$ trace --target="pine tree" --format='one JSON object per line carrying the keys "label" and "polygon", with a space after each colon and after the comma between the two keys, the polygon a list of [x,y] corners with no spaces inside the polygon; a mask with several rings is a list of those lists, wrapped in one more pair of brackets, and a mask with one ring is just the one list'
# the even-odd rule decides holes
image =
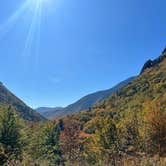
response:
{"label": "pine tree", "polygon": [[11,106],[8,107],[1,111],[2,113],[0,117],[0,148],[1,146],[0,155],[0,164],[3,164],[8,161],[9,162],[12,160],[19,160],[21,157],[22,152],[21,141],[20,142],[21,135],[20,133],[21,127],[19,123],[19,121],[15,112],[15,110],[13,110]]}
{"label": "pine tree", "polygon": [[44,129],[43,133],[42,144],[41,149],[42,147],[42,155],[44,158],[44,159],[48,160],[49,164],[52,165],[61,165],[62,163],[62,156],[61,158],[62,154],[60,148],[60,129],[59,124],[53,125],[55,124],[47,124],[47,125]]}

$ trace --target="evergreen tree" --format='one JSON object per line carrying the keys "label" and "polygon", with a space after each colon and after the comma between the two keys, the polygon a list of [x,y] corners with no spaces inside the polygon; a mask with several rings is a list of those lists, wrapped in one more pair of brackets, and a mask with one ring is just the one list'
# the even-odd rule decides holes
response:
{"label": "evergreen tree", "polygon": [[0,148],[1,146],[0,155],[0,164],[2,165],[6,162],[8,161],[9,162],[12,160],[19,160],[21,157],[22,152],[21,141],[20,142],[21,135],[20,133],[21,127],[19,123],[19,121],[15,112],[12,108],[11,106],[8,107],[1,111],[2,113],[0,117]]}
{"label": "evergreen tree", "polygon": [[48,160],[49,164],[52,165],[61,165],[62,163],[62,159],[61,155],[62,156],[60,148],[60,129],[59,124],[54,125],[52,124],[46,124],[48,125],[44,128],[42,142],[41,148],[42,150],[42,155],[44,158],[44,159]]}

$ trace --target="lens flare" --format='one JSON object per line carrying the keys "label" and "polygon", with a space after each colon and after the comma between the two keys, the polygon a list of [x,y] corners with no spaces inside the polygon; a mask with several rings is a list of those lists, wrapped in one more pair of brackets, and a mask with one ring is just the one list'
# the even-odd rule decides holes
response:
{"label": "lens flare", "polygon": [[34,5],[42,5],[40,6],[44,5],[48,5],[51,1],[52,0],[29,0],[29,3],[31,7]]}
{"label": "lens flare", "polygon": [[42,13],[42,9],[47,7],[46,6],[53,0],[25,0],[16,11],[9,16],[5,21],[4,23],[0,23],[0,42],[8,33],[19,21],[23,16],[24,18],[24,14],[28,12],[31,19],[30,20],[32,21],[28,22],[27,20],[27,23],[29,26],[28,32],[26,38],[24,42],[25,43],[24,47],[22,51],[22,56],[27,57],[32,56],[37,67],[37,65],[39,60],[39,56],[40,54],[39,50],[41,39],[41,23]]}

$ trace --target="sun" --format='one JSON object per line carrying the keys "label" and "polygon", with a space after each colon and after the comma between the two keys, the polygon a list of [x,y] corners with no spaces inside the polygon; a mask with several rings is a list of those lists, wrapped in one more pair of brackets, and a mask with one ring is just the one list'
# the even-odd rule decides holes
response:
{"label": "sun", "polygon": [[45,3],[50,1],[48,0],[36,0],[40,2],[38,3]]}
{"label": "sun", "polygon": [[36,3],[42,4],[47,3],[51,0],[34,0],[32,1],[36,1]]}
{"label": "sun", "polygon": [[40,37],[42,32],[41,29],[42,20],[43,14],[45,14],[47,9],[48,11],[52,2],[56,0],[24,0],[24,2],[19,6],[17,10],[12,13],[3,23],[0,23],[0,42],[7,34],[22,18],[22,17],[26,17],[28,14],[28,19],[27,23],[28,29],[26,32],[27,34],[25,39],[26,40],[22,42],[25,43],[22,53],[22,55],[26,56],[30,56],[31,52],[33,52],[33,56],[35,56],[36,53],[36,57],[38,57],[39,51],[38,49],[41,41]]}
{"label": "sun", "polygon": [[38,5],[45,5],[50,3],[52,1],[50,0],[29,0],[31,4]]}

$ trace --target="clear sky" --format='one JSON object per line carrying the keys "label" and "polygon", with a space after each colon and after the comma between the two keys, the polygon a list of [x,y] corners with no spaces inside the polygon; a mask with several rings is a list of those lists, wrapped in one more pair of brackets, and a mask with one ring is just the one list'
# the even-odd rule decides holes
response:
{"label": "clear sky", "polygon": [[[28,7],[23,7],[24,0],[1,0],[0,5],[0,81],[4,83],[7,87],[26,103],[34,108],[40,106],[65,106],[75,101],[86,94],[97,91],[110,88],[117,83],[131,76],[137,75],[146,60],[157,57],[161,52],[166,43],[166,14],[165,10],[166,4],[166,0],[44,0],[42,11],[38,10],[35,18],[34,3],[30,3]],[[31,0],[35,2],[40,0]]]}

